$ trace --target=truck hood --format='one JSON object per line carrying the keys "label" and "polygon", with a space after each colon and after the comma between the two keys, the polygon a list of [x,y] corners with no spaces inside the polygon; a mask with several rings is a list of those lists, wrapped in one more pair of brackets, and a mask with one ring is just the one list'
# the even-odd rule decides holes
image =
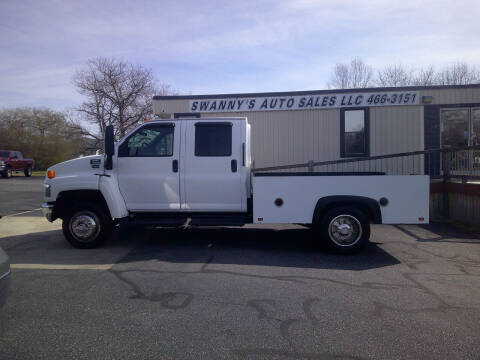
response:
{"label": "truck hood", "polygon": [[10,264],[9,259],[6,253],[0,248],[0,278],[6,274],[10,269]]}
{"label": "truck hood", "polygon": [[103,169],[104,155],[94,155],[90,156],[87,156],[74,159],[53,165],[47,171],[51,170],[55,171],[55,177],[61,177],[66,176],[83,174],[84,175],[89,173],[93,174],[98,173],[102,173]]}

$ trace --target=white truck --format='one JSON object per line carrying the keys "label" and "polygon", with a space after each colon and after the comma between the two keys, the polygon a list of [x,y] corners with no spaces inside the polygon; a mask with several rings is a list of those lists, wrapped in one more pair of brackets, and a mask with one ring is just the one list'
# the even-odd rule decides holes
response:
{"label": "white truck", "polygon": [[162,226],[241,226],[248,223],[265,224],[292,223],[317,228],[319,241],[325,241],[331,248],[344,253],[358,251],[368,242],[370,235],[370,223],[383,224],[406,224],[429,223],[429,176],[389,176],[377,173],[251,172],[250,126],[246,118],[188,118],[145,122],[115,143],[111,125],[106,130],[104,155],[87,156],[57,164],[48,169],[45,181],[45,202],[41,206],[48,221],[62,218],[64,236],[76,248],[92,248],[98,246],[112,231],[117,224],[129,223]]}

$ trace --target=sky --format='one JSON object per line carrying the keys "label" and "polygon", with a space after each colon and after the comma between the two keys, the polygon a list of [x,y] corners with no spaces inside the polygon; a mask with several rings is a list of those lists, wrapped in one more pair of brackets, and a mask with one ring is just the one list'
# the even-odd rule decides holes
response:
{"label": "sky", "polygon": [[59,110],[71,109],[83,102],[71,80],[76,70],[82,68],[88,59],[100,56],[121,59],[150,68],[160,83],[168,84],[181,94],[204,94],[325,89],[335,64],[359,57],[376,68],[392,64],[418,67],[432,64],[439,68],[457,61],[480,66],[480,0],[354,1],[346,0],[324,1],[302,0],[251,1],[245,0],[216,1],[204,0],[189,1],[173,0],[168,1],[36,0],[0,0],[0,108],[23,106],[50,107]]}

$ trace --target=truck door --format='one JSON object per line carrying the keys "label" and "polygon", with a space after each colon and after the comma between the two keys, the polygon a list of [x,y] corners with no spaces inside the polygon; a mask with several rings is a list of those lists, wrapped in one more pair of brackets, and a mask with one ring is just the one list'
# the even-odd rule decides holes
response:
{"label": "truck door", "polygon": [[21,160],[20,160],[18,155],[19,153],[15,151],[13,151],[12,153],[11,151],[10,163],[12,170],[19,170],[21,167]]}
{"label": "truck door", "polygon": [[180,199],[178,163],[180,148],[180,124],[168,123],[161,123],[147,124],[138,129],[124,140],[118,147],[117,165],[119,188],[125,200],[128,210],[139,211],[171,211],[180,209]]}
{"label": "truck door", "polygon": [[182,169],[183,196],[184,200],[183,208],[188,211],[207,211],[238,212],[242,211],[242,194],[241,175],[244,170],[242,163],[241,122],[233,120],[209,120],[205,121],[197,120],[188,120],[184,121],[185,131],[185,147],[183,159],[185,159]]}

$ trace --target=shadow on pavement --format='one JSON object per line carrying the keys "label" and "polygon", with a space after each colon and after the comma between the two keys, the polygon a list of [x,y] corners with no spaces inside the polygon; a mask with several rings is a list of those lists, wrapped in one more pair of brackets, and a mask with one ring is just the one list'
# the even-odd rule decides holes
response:
{"label": "shadow on pavement", "polygon": [[309,268],[321,268],[355,270],[363,270],[394,265],[400,262],[376,245],[372,243],[360,253],[351,255],[340,255],[331,253],[318,246],[320,239],[314,239],[311,231],[303,228],[282,230],[246,228],[189,228],[182,230],[176,230],[164,229],[151,231],[145,242],[128,253],[119,263],[128,263],[155,260],[176,263],[193,263],[226,264]]}
{"label": "shadow on pavement", "polygon": [[22,235],[6,236],[0,239],[0,246],[9,256],[12,264],[72,265],[100,265],[116,263],[118,259],[124,257],[131,249],[140,244],[145,240],[141,231],[131,234],[127,231],[128,236],[121,235],[107,241],[103,246],[96,249],[75,249],[66,241],[61,230],[50,230],[46,231],[34,232]]}
{"label": "shadow on pavement", "polygon": [[351,255],[339,255],[331,253],[319,247],[317,239],[312,238],[312,232],[304,228],[282,230],[250,228],[201,228],[148,230],[134,227],[120,229],[115,239],[111,239],[101,247],[96,249],[82,250],[72,248],[64,238],[61,230],[46,231],[6,237],[0,239],[0,245],[9,255],[13,264],[70,264],[74,265],[128,263],[155,260],[174,263],[194,263],[227,264],[309,268],[321,268],[355,270],[362,270],[383,267],[398,264],[398,260],[373,243],[360,253]]}
{"label": "shadow on pavement", "polygon": [[395,227],[407,235],[419,242],[435,242],[439,243],[443,242],[460,243],[475,243],[480,244],[480,234],[472,233],[450,224],[438,222],[432,222],[427,225],[417,225],[413,226],[409,225],[395,225]]}

